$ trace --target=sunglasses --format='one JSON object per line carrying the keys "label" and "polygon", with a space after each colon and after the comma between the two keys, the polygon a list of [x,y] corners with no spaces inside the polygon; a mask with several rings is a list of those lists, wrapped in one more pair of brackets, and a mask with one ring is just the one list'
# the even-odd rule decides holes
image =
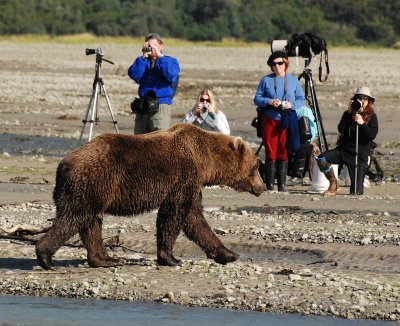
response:
{"label": "sunglasses", "polygon": [[271,66],[273,67],[274,66],[279,65],[280,66],[284,64],[284,61],[279,61],[281,62],[272,62]]}
{"label": "sunglasses", "polygon": [[210,99],[200,98],[200,102],[206,102],[210,103],[212,101]]}

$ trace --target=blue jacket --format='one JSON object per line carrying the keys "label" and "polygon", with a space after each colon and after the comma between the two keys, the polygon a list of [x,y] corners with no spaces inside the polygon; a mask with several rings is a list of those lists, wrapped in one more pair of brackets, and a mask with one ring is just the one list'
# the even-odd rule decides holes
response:
{"label": "blue jacket", "polygon": [[296,110],[304,105],[305,97],[299,81],[296,77],[290,74],[286,74],[287,84],[286,94],[284,94],[284,77],[276,77],[276,91],[274,81],[275,76],[273,73],[263,77],[260,82],[254,98],[254,103],[258,108],[262,108],[262,113],[276,120],[281,120],[281,113],[275,108],[269,105],[269,99],[278,99],[283,101],[287,101],[291,103],[292,109]]}
{"label": "blue jacket", "polygon": [[151,61],[140,56],[133,62],[128,71],[128,74],[135,82],[139,84],[139,97],[146,97],[148,91],[154,91],[158,99],[160,104],[171,104],[176,91],[176,84],[179,78],[180,67],[177,59],[168,56],[164,56],[156,60],[153,68],[151,70]]}
{"label": "blue jacket", "polygon": [[281,114],[281,119],[283,126],[283,127],[287,129],[287,142],[286,144],[288,151],[293,153],[297,151],[300,147],[300,142],[298,126],[298,121],[297,116],[295,110],[289,109],[287,110],[283,110]]}

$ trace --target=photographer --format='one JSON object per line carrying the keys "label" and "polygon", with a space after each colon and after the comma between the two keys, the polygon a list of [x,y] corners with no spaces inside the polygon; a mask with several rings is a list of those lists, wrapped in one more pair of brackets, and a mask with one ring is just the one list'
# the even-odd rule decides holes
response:
{"label": "photographer", "polygon": [[182,122],[188,123],[192,123],[198,126],[203,129],[210,131],[216,131],[228,135],[230,134],[230,128],[227,119],[225,115],[216,105],[213,93],[210,89],[203,89],[197,97],[196,102],[194,106],[191,110],[186,113],[185,117]]}
{"label": "photographer", "polygon": [[[295,151],[298,149],[292,143],[296,140],[299,146],[299,138],[297,124],[297,117],[294,111],[304,105],[305,97],[299,81],[296,77],[286,72],[289,65],[288,55],[284,52],[280,51],[276,51],[271,54],[267,62],[273,73],[263,77],[260,82],[254,98],[254,103],[262,114],[262,138],[266,153],[265,166],[265,179],[267,190],[273,190],[275,175],[277,175],[278,187],[278,191],[285,191],[286,178],[288,167],[288,147],[291,147],[291,151]],[[289,128],[285,127],[289,124]]]}
{"label": "photographer", "polygon": [[143,134],[158,130],[164,130],[170,127],[173,98],[176,92],[179,76],[180,68],[177,59],[163,54],[163,43],[159,34],[151,33],[146,36],[142,51],[142,55],[136,58],[134,62],[130,67],[128,71],[129,77],[139,84],[139,98],[146,99],[151,96],[154,104],[156,112],[137,112],[135,118],[134,134]]}
{"label": "photographer", "polygon": [[[331,164],[347,164],[351,182],[350,190],[350,194],[362,195],[364,190],[363,186],[367,164],[372,142],[375,138],[378,132],[378,120],[372,105],[375,101],[375,97],[372,96],[368,87],[359,87],[350,101],[348,106],[348,110],[344,112],[338,126],[338,130],[340,134],[339,140],[336,148],[323,153],[316,159],[321,172],[323,172],[330,183],[328,190],[323,194],[326,196],[332,196],[339,192],[338,183]],[[356,166],[357,168],[357,177],[356,174]],[[357,178],[357,185],[355,182]]]}

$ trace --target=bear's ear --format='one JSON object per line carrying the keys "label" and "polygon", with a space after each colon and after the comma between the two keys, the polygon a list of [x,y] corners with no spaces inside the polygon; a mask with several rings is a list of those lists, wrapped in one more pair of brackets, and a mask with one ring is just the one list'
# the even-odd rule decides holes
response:
{"label": "bear's ear", "polygon": [[233,138],[230,143],[230,147],[234,150],[241,150],[241,148],[242,148],[244,144],[242,138],[240,137],[233,137]]}

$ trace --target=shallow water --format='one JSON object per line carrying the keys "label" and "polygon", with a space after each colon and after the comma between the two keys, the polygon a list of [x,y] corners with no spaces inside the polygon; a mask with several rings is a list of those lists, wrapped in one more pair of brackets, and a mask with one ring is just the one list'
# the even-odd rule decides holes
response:
{"label": "shallow water", "polygon": [[[36,155],[40,155],[50,157],[63,157],[72,150],[78,147],[79,143],[78,139],[54,137],[46,137],[34,135],[26,135],[16,134],[0,133],[0,154],[6,152],[13,156],[18,155],[25,155],[29,156]],[[256,138],[251,133],[241,132],[234,136],[240,136],[244,139],[254,142],[258,144],[261,140]]]}
{"label": "shallow water", "polygon": [[335,326],[339,325],[348,326],[375,326],[382,325],[386,326],[399,325],[394,322],[373,321],[365,320],[352,320],[318,317],[310,317],[293,314],[281,314],[235,311],[225,309],[203,308],[189,308],[177,305],[139,302],[134,303],[118,301],[93,300],[13,296],[0,296],[0,326],[16,325],[37,326],[50,325],[67,326],[72,325],[101,326],[118,325],[122,326],[127,325],[152,325],[175,326],[225,325],[236,326],[248,324],[255,326],[259,325],[280,326]]}
{"label": "shallow water", "polygon": [[8,152],[11,155],[39,155],[51,157],[62,157],[78,146],[78,142],[76,139],[72,139],[53,137],[46,137],[30,135],[19,135],[2,133],[4,134],[0,134],[0,153]]}

